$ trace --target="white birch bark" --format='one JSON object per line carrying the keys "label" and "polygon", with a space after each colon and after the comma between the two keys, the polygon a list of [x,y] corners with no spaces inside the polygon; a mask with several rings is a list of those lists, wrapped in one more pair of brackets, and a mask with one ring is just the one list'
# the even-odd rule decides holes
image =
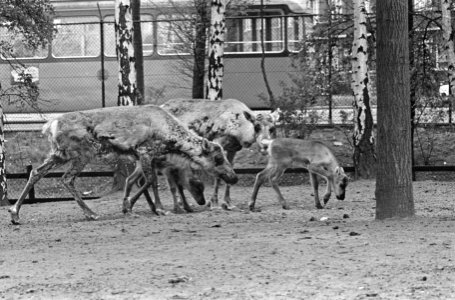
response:
{"label": "white birch bark", "polygon": [[368,97],[368,79],[369,81],[367,61],[368,63],[368,46],[367,39],[366,16],[365,0],[354,0],[354,39],[352,49],[352,58],[351,62],[352,70],[352,77],[351,86],[354,96],[354,114],[355,118],[354,125],[354,141],[357,145],[364,135],[366,116],[366,108],[365,97]]}
{"label": "white birch bark", "polygon": [[208,59],[209,63],[208,68],[207,91],[207,98],[211,100],[217,100],[222,99],[222,88],[224,73],[224,64],[223,60],[224,55],[225,25],[225,0],[211,0],[211,21],[209,39],[209,46]]}
{"label": "white birch bark", "polygon": [[10,204],[7,197],[7,188],[6,167],[5,151],[4,148],[5,143],[4,130],[3,113],[3,109],[0,105],[0,206],[6,205]]}
{"label": "white birch bark", "polygon": [[352,58],[351,62],[352,68],[352,74],[351,87],[353,91],[354,99],[353,108],[354,106],[354,130],[353,134],[354,154],[353,158],[355,171],[355,177],[371,178],[375,172],[375,150],[373,132],[373,121],[370,104],[369,87],[368,60],[368,52],[367,29],[366,25],[367,19],[365,0],[354,0],[354,39],[352,49]]}
{"label": "white birch bark", "polygon": [[452,29],[451,16],[451,4],[452,0],[442,0],[441,2],[442,24],[442,28],[444,44],[444,51],[446,59],[448,63],[448,75],[451,98],[453,99],[455,92],[455,61],[454,38],[454,33]]}
{"label": "white birch bark", "polygon": [[133,45],[134,37],[133,20],[130,0],[116,0],[115,5],[115,24],[116,46],[117,57],[119,64],[119,79],[118,86],[119,90],[118,101],[118,106],[133,105],[136,103],[136,98],[138,93],[137,84],[135,62],[134,43]]}

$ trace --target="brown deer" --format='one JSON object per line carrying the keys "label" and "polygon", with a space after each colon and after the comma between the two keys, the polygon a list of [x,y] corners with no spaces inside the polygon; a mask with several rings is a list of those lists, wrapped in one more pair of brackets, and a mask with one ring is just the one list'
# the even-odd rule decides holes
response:
{"label": "brown deer", "polygon": [[[48,122],[43,128],[43,133],[47,134],[51,145],[51,152],[43,164],[32,170],[30,177],[18,200],[9,210],[13,224],[19,224],[19,211],[28,192],[33,185],[52,169],[70,163],[69,167],[63,176],[63,184],[73,196],[85,215],[89,219],[97,219],[98,215],[91,210],[82,199],[74,184],[76,178],[87,164],[96,156],[109,154],[126,155],[135,161],[136,167],[133,173],[142,172],[143,168],[141,160],[145,158],[149,161],[153,158],[172,153],[180,155],[193,164],[233,185],[238,179],[230,164],[227,160],[220,145],[202,138],[191,131],[181,122],[173,116],[158,106],[147,105],[140,106],[114,107],[66,113]],[[124,211],[130,211],[131,207],[128,196],[127,191],[131,189],[132,180],[127,180],[123,205]],[[148,182],[154,179],[147,176]]]}
{"label": "brown deer", "polygon": [[[229,162],[233,163],[236,153],[243,148],[249,148],[254,142],[259,142],[263,139],[270,139],[275,137],[275,128],[271,117],[261,115],[255,116],[255,113],[239,100],[231,99],[213,101],[202,99],[172,99],[160,106],[165,109],[175,116],[199,135],[212,141],[219,142],[225,151]],[[234,207],[230,197],[230,185],[226,183],[224,198],[224,202],[220,205],[225,209],[230,209]],[[216,178],[215,180],[214,191],[210,201],[211,207],[218,207],[218,192],[220,181]]]}
{"label": "brown deer", "polygon": [[289,138],[279,138],[269,141],[262,141],[267,148],[269,158],[266,168],[257,174],[249,207],[250,210],[254,210],[255,204],[259,189],[264,182],[268,180],[275,191],[280,203],[284,209],[289,209],[289,206],[279,190],[278,181],[288,167],[299,167],[306,168],[310,175],[310,179],[314,194],[315,206],[319,209],[323,208],[319,200],[318,189],[319,181],[318,176],[325,178],[327,182],[327,190],[323,197],[324,205],[329,201],[332,189],[335,191],[336,198],[340,200],[344,200],[348,179],[342,167],[340,167],[335,156],[329,148],[321,142]]}
{"label": "brown deer", "polygon": [[[155,158],[150,162],[145,164],[152,166],[145,169],[143,174],[137,174],[137,178],[131,176],[127,179],[133,182],[137,180],[144,193],[147,200],[153,211],[152,205],[155,205],[150,195],[144,187],[145,183],[144,178],[152,178],[149,183],[153,188],[156,205],[156,210],[158,214],[166,215],[161,203],[158,191],[158,184],[156,172],[166,177],[173,200],[174,207],[173,212],[178,214],[188,212],[193,212],[193,210],[187,201],[183,189],[187,189],[199,205],[206,205],[204,193],[204,184],[200,179],[204,172],[199,167],[192,165],[184,156],[173,154],[168,154],[164,156]],[[129,199],[132,208],[140,195],[137,194]],[[178,200],[177,191],[180,197],[180,201]],[[148,173],[153,172],[152,175]],[[123,211],[126,213],[130,211]]]}

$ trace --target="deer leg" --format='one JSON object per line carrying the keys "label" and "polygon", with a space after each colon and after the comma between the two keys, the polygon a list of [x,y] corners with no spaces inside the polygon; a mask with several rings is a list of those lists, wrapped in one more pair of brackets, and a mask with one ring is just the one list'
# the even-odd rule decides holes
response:
{"label": "deer leg", "polygon": [[74,183],[76,178],[82,171],[87,163],[86,161],[80,158],[72,159],[70,169],[65,172],[62,178],[63,184],[72,195],[75,199],[77,203],[83,211],[84,215],[91,220],[95,220],[100,217],[88,207],[82,199],[78,190],[75,188]]}
{"label": "deer leg", "polygon": [[195,212],[189,204],[185,196],[183,186],[179,185],[177,185],[177,189],[178,189],[181,201],[183,205],[183,207],[186,212]]}
{"label": "deer leg", "polygon": [[183,189],[181,193],[180,189],[181,187],[176,183],[175,178],[172,177],[176,174],[171,173],[170,171],[166,176],[168,181],[168,185],[172,196],[173,198],[173,203],[174,207],[173,208],[173,212],[177,214],[181,214],[185,213],[185,211],[180,205],[177,195],[177,190],[179,191],[181,198],[183,194]]}
{"label": "deer leg", "polygon": [[131,200],[129,196],[131,192],[133,186],[135,182],[137,182],[142,175],[143,177],[143,171],[142,164],[140,160],[136,160],[135,168],[133,172],[126,178],[125,182],[125,186],[123,200],[123,210],[122,210],[124,214],[132,212],[132,208],[134,205]]}
{"label": "deer leg", "polygon": [[216,208],[221,208],[219,207],[218,198],[218,192],[220,184],[220,180],[219,178],[215,178],[214,188],[212,196],[210,200],[209,205],[211,209]]}
{"label": "deer leg", "polygon": [[253,211],[255,207],[255,203],[257,198],[258,192],[260,188],[265,181],[268,177],[269,168],[265,168],[265,169],[257,174],[256,177],[254,184],[253,191],[250,201],[248,204],[250,211]]}
{"label": "deer leg", "polygon": [[310,182],[313,189],[314,199],[316,208],[318,209],[322,209],[323,207],[320,202],[319,197],[318,191],[319,181],[317,176],[318,176],[317,174],[310,172],[309,171],[310,178]]}
{"label": "deer leg", "polygon": [[[226,183],[225,190],[224,199],[224,203],[222,203],[222,207],[227,210],[230,210],[236,207],[231,204],[232,202],[230,196],[230,189],[231,185]],[[233,163],[236,152],[232,151],[227,151],[227,153],[226,155],[228,160],[231,164],[233,167]]]}
{"label": "deer leg", "polygon": [[282,195],[279,189],[278,182],[278,181],[281,177],[286,169],[287,168],[281,167],[276,167],[273,171],[269,176],[269,180],[272,187],[275,191],[277,195],[279,201],[283,209],[289,209],[289,206],[287,202]]}
{"label": "deer leg", "polygon": [[159,215],[161,214],[157,212],[155,205],[151,198],[150,194],[148,192],[148,186],[149,188],[151,184],[152,183],[146,180],[145,182],[136,193],[136,194],[131,197],[129,197],[129,200],[132,208],[140,196],[144,193],[144,194],[146,197],[148,203],[153,213],[157,214],[155,215]]}
{"label": "deer leg", "polygon": [[[326,192],[323,197],[324,203],[325,204],[328,202],[331,194],[331,188],[332,174],[328,171],[322,168],[317,165],[312,164],[308,164],[307,168],[310,173],[314,173],[326,179],[327,183],[327,187]],[[322,208],[322,206],[318,207],[316,202],[316,207],[318,208]]]}
{"label": "deer leg", "polygon": [[19,212],[22,204],[29,191],[34,185],[37,182],[47,174],[53,169],[66,163],[67,162],[58,157],[54,155],[52,155],[44,161],[43,164],[32,170],[29,178],[26,185],[18,199],[13,206],[11,206],[8,210],[11,216],[11,222],[16,225],[19,225]]}
{"label": "deer leg", "polygon": [[328,200],[329,201],[331,194],[331,190],[333,179],[331,178],[326,178],[327,188],[326,186],[326,191],[323,197],[324,204],[327,204]]}
{"label": "deer leg", "polygon": [[154,167],[150,173],[147,177],[149,178],[148,181],[151,182],[151,185],[155,200],[155,204],[158,214],[162,215],[166,215],[167,213],[164,209],[164,208],[161,202],[158,189],[158,176],[155,168]]}
{"label": "deer leg", "polygon": [[[158,215],[166,215],[166,211],[164,209],[160,200],[158,188],[158,178],[155,166],[150,169],[144,170],[143,175],[144,173],[145,182],[137,192],[135,195],[130,198],[131,207],[133,207],[135,203],[138,199],[143,192],[151,209],[155,213]],[[155,199],[154,203],[148,191],[147,190],[151,185]]]}
{"label": "deer leg", "polygon": [[[143,190],[143,193],[150,208],[153,213],[158,214],[156,210],[156,207],[148,190],[148,186],[150,186],[150,184],[148,184],[146,189]],[[147,184],[147,182],[145,176],[143,176],[138,180],[139,186],[140,187],[141,187]],[[134,205],[132,202],[131,207],[131,209]],[[135,199],[134,203],[138,200],[136,199]]]}

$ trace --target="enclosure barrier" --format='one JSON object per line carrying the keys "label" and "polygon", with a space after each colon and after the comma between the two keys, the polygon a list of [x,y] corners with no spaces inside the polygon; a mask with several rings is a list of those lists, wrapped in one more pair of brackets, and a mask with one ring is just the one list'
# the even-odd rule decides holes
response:
{"label": "enclosure barrier", "polygon": [[[71,197],[55,197],[37,198],[35,195],[35,190],[32,186],[28,194],[27,204],[60,201],[67,201],[74,199]],[[455,172],[455,165],[449,166],[445,165],[443,166],[414,166],[413,169],[416,172]],[[114,173],[113,171],[108,171],[96,172],[90,171],[92,172],[83,172],[77,177],[112,177]],[[29,165],[28,164],[26,173],[21,173],[7,174],[7,180],[20,179],[28,179],[33,166]],[[243,168],[239,169],[234,169],[237,174],[256,174],[263,170],[263,168]],[[291,174],[307,173],[308,171],[303,168],[289,168],[284,172]],[[53,172],[46,175],[44,178],[59,178],[63,176],[64,172]],[[343,167],[346,173],[354,173],[354,167],[350,166]],[[85,199],[83,200],[99,199],[99,196],[86,196],[81,198]],[[12,203],[17,202],[17,199],[8,199]]]}

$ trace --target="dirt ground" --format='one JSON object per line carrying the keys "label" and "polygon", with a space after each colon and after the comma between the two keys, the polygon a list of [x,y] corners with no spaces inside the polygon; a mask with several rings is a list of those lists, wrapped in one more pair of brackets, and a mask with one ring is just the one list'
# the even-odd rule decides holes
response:
{"label": "dirt ground", "polygon": [[[374,198],[375,182],[362,180],[349,183],[346,201],[331,200],[325,210],[315,210],[309,185],[283,186],[281,190],[291,205],[290,211],[281,209],[270,186],[261,188],[257,202],[260,212],[249,212],[246,205],[251,193],[252,187],[236,185],[231,193],[238,209],[233,211],[207,210],[197,206],[194,214],[156,216],[150,213],[144,199],[140,200],[135,208],[136,216],[124,216],[121,212],[120,194],[116,194],[86,202],[102,216],[98,221],[86,221],[74,201],[24,205],[21,212],[22,226],[10,225],[7,207],[0,207],[0,299],[270,299],[455,299],[455,202],[453,198],[455,182],[420,181],[414,184],[414,194],[417,216],[411,219],[379,221],[374,220]],[[171,200],[166,190],[162,194],[166,208],[171,209]]]}

